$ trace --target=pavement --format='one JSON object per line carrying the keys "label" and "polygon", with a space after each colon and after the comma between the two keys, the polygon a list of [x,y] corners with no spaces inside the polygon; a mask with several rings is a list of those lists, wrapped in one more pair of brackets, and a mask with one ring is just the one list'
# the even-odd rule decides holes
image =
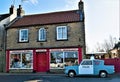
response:
{"label": "pavement", "polygon": [[64,75],[66,74],[60,73],[49,73],[43,72],[45,73],[0,73],[0,75]]}

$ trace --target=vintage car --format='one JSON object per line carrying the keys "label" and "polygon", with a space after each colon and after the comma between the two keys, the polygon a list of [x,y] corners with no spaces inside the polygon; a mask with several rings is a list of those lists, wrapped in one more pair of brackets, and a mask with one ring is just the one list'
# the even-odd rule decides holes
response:
{"label": "vintage car", "polygon": [[114,71],[114,66],[112,65],[104,65],[104,60],[92,59],[83,59],[79,65],[75,66],[66,66],[65,69],[65,74],[69,76],[69,77],[73,77],[77,75],[98,75],[103,78],[106,77],[107,77],[108,74],[112,74],[116,71]]}

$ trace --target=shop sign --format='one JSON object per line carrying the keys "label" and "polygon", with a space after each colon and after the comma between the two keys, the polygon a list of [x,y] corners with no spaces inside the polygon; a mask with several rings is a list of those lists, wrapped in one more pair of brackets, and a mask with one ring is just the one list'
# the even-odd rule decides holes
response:
{"label": "shop sign", "polygon": [[33,50],[16,50],[14,51],[10,51],[10,53],[21,53],[28,52],[26,53],[30,52],[33,52]]}
{"label": "shop sign", "polygon": [[48,50],[44,49],[38,49],[40,50],[36,50],[36,52],[46,52]]}
{"label": "shop sign", "polygon": [[78,48],[67,48],[65,49],[50,49],[50,51],[78,51]]}

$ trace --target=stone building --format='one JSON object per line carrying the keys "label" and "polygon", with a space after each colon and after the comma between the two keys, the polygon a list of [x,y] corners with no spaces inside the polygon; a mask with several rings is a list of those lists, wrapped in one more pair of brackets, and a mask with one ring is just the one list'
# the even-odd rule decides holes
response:
{"label": "stone building", "polygon": [[29,15],[20,16],[16,21],[11,24],[7,26],[6,31],[6,71],[9,72],[45,72],[57,70],[63,70],[65,66],[77,64],[81,61],[83,56],[85,53],[85,34],[84,15],[84,6],[82,0],[80,0],[79,5],[78,3],[79,9],[77,10],[64,11],[56,12],[45,13],[41,14]]}
{"label": "stone building", "polygon": [[15,19],[17,17],[17,13],[16,10],[12,4],[9,10],[9,13],[4,14],[0,14],[0,72],[3,72],[3,70],[5,66],[5,40],[4,36],[5,30],[5,26]]}

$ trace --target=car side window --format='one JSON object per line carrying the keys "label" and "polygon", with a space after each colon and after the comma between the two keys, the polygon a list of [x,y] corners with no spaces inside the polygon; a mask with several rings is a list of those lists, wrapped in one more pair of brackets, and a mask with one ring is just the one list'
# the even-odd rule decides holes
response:
{"label": "car side window", "polygon": [[92,65],[92,61],[88,60],[89,61],[83,61],[81,65]]}

